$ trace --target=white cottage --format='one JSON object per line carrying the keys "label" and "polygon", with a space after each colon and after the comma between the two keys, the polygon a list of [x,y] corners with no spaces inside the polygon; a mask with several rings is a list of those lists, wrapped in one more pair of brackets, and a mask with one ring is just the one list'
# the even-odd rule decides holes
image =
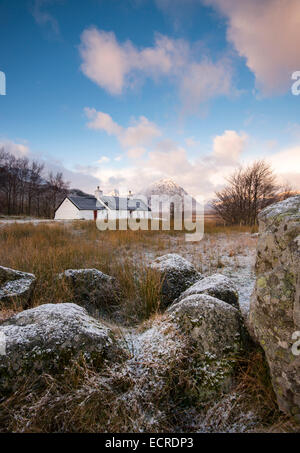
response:
{"label": "white cottage", "polygon": [[128,197],[110,196],[104,196],[99,187],[95,193],[96,196],[79,196],[67,195],[55,211],[55,220],[70,220],[75,219],[96,220],[97,218],[106,219],[125,219],[130,218],[151,219],[151,210],[143,200],[134,198],[129,191]]}

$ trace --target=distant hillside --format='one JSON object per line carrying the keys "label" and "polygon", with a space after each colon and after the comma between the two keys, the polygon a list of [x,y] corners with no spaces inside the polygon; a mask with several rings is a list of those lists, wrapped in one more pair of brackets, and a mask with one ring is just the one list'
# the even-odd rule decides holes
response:
{"label": "distant hillside", "polygon": [[86,197],[87,196],[94,196],[90,194],[84,192],[79,189],[75,188],[73,188],[69,190],[69,195],[78,196]]}

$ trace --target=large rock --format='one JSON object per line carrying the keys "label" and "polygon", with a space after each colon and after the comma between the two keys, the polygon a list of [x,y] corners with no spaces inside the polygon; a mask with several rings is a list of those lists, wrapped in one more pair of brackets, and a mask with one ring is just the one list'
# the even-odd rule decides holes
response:
{"label": "large rock", "polygon": [[177,254],[166,254],[154,260],[151,267],[161,274],[162,280],[162,306],[169,306],[179,295],[198,280],[202,278],[202,276],[189,261]]}
{"label": "large rock", "polygon": [[227,303],[206,294],[194,294],[187,297],[180,302],[169,307],[166,313],[184,336],[189,338],[194,345],[197,359],[195,369],[199,377],[199,398],[204,401],[211,398],[221,392],[227,391],[230,389],[237,356],[245,346],[248,338],[245,330],[240,312],[235,308]]}
{"label": "large rock", "polygon": [[28,303],[33,290],[36,279],[33,274],[27,273],[12,269],[0,266],[0,306],[3,302],[6,306],[16,304],[25,307]]}
{"label": "large rock", "polygon": [[180,406],[184,407],[188,403],[194,405],[216,401],[219,395],[230,390],[232,384],[236,358],[243,346],[243,328],[239,311],[230,305],[207,295],[194,295],[169,308],[163,315],[159,316],[148,322],[149,328],[137,335],[131,340],[130,336],[125,339],[127,345],[132,343],[133,356],[126,362],[122,372],[123,376],[132,376],[133,384],[122,398],[135,408],[141,406],[147,422],[145,429],[154,429],[148,425],[150,420],[163,422],[166,418],[165,408]]}
{"label": "large rock", "polygon": [[104,273],[96,269],[69,269],[58,275],[60,280],[65,280],[71,288],[73,292],[73,298],[74,302],[86,308],[91,315],[98,315],[102,313],[118,302],[120,298],[120,290],[115,278]]}
{"label": "large rock", "polygon": [[196,294],[207,294],[223,301],[239,309],[238,298],[238,293],[234,283],[227,277],[218,273],[204,278],[198,281],[181,294],[177,300],[173,303],[177,303],[191,295]]}
{"label": "large rock", "polygon": [[279,203],[272,205],[261,212],[259,216],[259,228],[260,234],[258,242],[256,267],[257,279],[254,293],[252,298],[250,312],[250,323],[256,337],[264,349],[271,373],[273,386],[276,393],[280,409],[289,415],[293,415],[300,423],[300,357],[293,345],[300,330],[300,196],[296,196]]}
{"label": "large rock", "polygon": [[0,337],[1,341],[0,356],[0,392],[14,390],[19,377],[23,378],[34,373],[58,373],[64,370],[65,366],[69,364],[72,359],[82,358],[96,367],[100,367],[105,359],[113,360],[122,356],[122,352],[116,344],[111,330],[87,314],[85,309],[71,303],[46,304],[19,313],[0,325]]}

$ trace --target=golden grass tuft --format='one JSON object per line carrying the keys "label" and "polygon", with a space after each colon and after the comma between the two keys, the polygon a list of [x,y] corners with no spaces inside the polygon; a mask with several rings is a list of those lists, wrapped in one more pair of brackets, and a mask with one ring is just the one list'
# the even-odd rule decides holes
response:
{"label": "golden grass tuft", "polygon": [[[143,252],[146,246],[156,242],[155,236],[160,232],[108,231],[101,232],[97,229],[94,222],[73,222],[64,224],[14,224],[0,228],[0,261],[1,265],[26,272],[30,272],[36,275],[37,281],[30,303],[31,307],[47,303],[54,303],[72,301],[72,291],[65,281],[56,279],[57,274],[67,269],[96,268],[117,278],[124,296],[122,301],[121,312],[122,317],[136,321],[147,317],[159,308],[160,288],[161,283],[157,274],[148,268],[147,264],[143,258]],[[19,312],[22,306],[1,307]]]}

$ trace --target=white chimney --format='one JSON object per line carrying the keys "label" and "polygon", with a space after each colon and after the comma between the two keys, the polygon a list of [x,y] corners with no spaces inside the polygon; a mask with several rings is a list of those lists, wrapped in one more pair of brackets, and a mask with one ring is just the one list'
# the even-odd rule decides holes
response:
{"label": "white chimney", "polygon": [[101,190],[100,189],[98,185],[97,188],[95,191],[95,195],[96,199],[101,198],[103,195],[103,191]]}
{"label": "white chimney", "polygon": [[128,199],[132,199],[133,198],[133,194],[132,194],[131,190],[129,190],[128,195]]}

